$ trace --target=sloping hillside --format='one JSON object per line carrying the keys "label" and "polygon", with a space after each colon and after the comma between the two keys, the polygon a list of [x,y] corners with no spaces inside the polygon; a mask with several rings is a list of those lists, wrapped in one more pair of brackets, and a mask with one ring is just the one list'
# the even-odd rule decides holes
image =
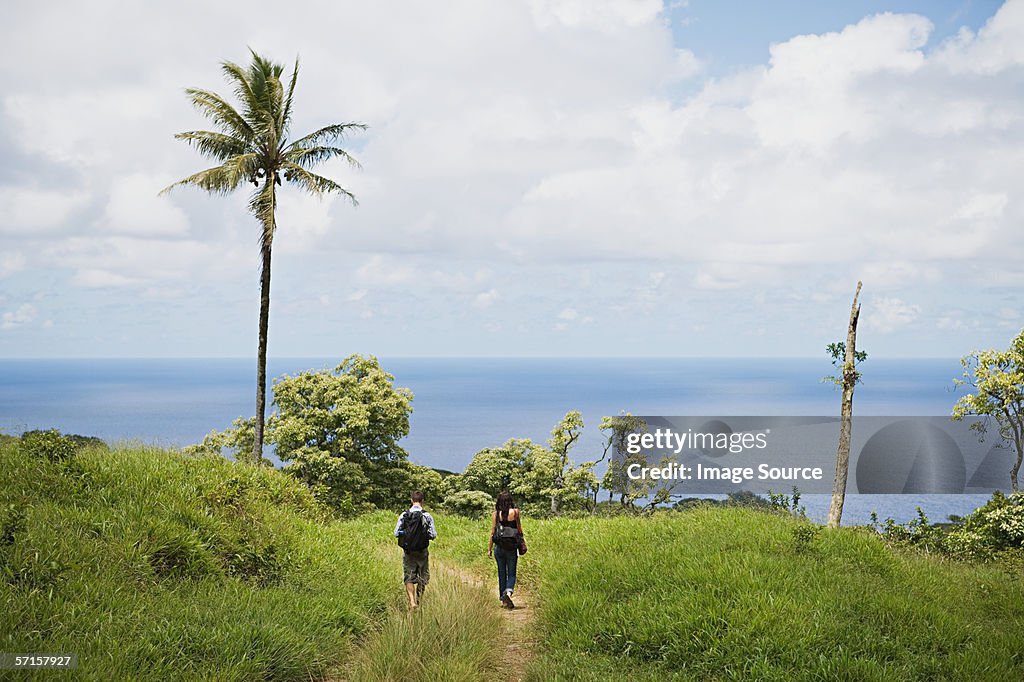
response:
{"label": "sloping hillside", "polygon": [[[15,441],[0,446],[0,602],[0,651],[79,654],[78,679],[134,679],[298,680],[321,674],[347,655],[354,639],[383,616],[390,597],[398,597],[390,567],[368,552],[357,528],[326,522],[306,489],[276,471],[236,465],[218,457],[194,459],[155,449],[86,449],[76,453],[52,446],[26,447]],[[36,677],[51,678],[53,671],[41,671]]]}

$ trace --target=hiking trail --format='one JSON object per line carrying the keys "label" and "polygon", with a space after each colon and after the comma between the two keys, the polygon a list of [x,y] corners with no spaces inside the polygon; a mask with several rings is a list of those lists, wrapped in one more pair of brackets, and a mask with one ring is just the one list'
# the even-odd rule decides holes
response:
{"label": "hiking trail", "polygon": [[[504,648],[502,656],[502,669],[508,671],[503,682],[523,682],[526,678],[526,672],[533,657],[537,643],[536,638],[535,618],[536,600],[531,591],[517,586],[514,596],[515,609],[501,609],[502,613],[503,631],[501,641]],[[486,588],[490,592],[497,590],[493,580],[486,580],[477,574],[457,565],[444,563],[443,566],[455,574],[463,584]],[[494,596],[495,608],[501,608]]]}

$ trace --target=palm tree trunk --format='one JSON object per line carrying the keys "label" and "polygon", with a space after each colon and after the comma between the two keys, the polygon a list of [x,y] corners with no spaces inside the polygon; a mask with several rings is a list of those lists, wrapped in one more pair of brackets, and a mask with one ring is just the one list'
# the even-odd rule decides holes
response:
{"label": "palm tree trunk", "polygon": [[261,252],[262,267],[258,341],[256,409],[252,458],[252,463],[258,465],[262,463],[262,451],[264,431],[266,396],[266,363],[270,299],[271,255],[272,251],[270,240],[265,240]]}
{"label": "palm tree trunk", "polygon": [[262,224],[263,232],[261,240],[261,260],[262,264],[259,324],[258,336],[257,383],[256,409],[252,457],[254,465],[262,465],[266,400],[266,367],[268,340],[272,244],[276,226],[276,199],[275,184],[276,172],[267,172],[264,189],[268,203],[258,215]]}

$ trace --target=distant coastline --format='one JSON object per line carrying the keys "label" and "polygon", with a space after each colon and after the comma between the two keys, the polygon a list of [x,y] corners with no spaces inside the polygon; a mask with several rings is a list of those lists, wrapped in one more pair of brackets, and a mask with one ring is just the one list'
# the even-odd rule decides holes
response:
{"label": "distant coastline", "polygon": [[[382,366],[415,393],[410,436],[402,442],[415,463],[460,472],[478,450],[518,436],[544,442],[552,425],[569,409],[581,409],[586,426],[579,453],[599,447],[598,424],[602,416],[626,410],[636,414],[714,414],[817,415],[838,413],[839,394],[820,380],[832,370],[827,358],[381,358]],[[0,429],[12,434],[28,429],[53,427],[110,441],[135,440],[169,446],[193,444],[212,430],[226,428],[235,417],[252,415],[253,359],[0,359]],[[958,359],[871,359],[864,367],[865,379],[855,398],[856,415],[947,415],[956,399],[952,381],[961,368]],[[315,358],[270,358],[269,377],[335,365],[338,359]],[[954,500],[925,500],[936,520],[974,507]],[[868,517],[873,496],[852,496],[847,506],[851,519]],[[893,511],[910,519],[915,505],[901,504]],[[814,515],[818,502],[807,495],[808,513]]]}

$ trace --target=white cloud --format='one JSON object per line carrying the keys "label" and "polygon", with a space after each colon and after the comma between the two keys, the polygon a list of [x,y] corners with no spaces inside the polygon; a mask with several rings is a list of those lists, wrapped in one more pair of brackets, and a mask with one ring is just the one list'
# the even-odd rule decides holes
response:
{"label": "white cloud", "polygon": [[23,270],[26,264],[26,259],[23,253],[17,252],[6,253],[0,256],[0,278],[6,277]]}
{"label": "white cloud", "polygon": [[96,289],[115,288],[133,285],[139,283],[138,279],[130,278],[110,271],[98,269],[84,269],[76,272],[71,281],[72,285],[88,289]]}
{"label": "white cloud", "polygon": [[557,26],[575,29],[583,28],[611,32],[648,23],[657,18],[663,8],[660,0],[530,0],[530,6],[535,20],[542,30]]}
{"label": "white cloud", "polygon": [[22,326],[30,322],[35,319],[37,312],[36,308],[32,304],[24,303],[14,310],[5,312],[0,317],[0,329],[10,329]]}
{"label": "white cloud", "polygon": [[921,312],[920,306],[906,303],[898,298],[874,297],[869,304],[862,304],[862,314],[867,327],[884,334],[892,332],[912,324],[917,320]]}
{"label": "white cloud", "polygon": [[159,192],[174,181],[170,176],[156,176],[145,173],[134,173],[113,179],[105,213],[99,225],[102,232],[136,236],[177,237],[184,236],[188,231],[188,221],[183,211],[172,204],[167,196],[158,196]]}
{"label": "white cloud", "polygon": [[68,220],[75,211],[82,208],[89,200],[89,195],[81,190],[43,190],[31,188],[9,186],[0,188],[0,203],[4,208],[4,214],[0,221],[0,234],[23,236],[38,236],[65,231],[73,227]]}
{"label": "white cloud", "polygon": [[478,308],[489,308],[499,297],[498,291],[493,288],[477,294],[473,300],[473,304]]}
{"label": "white cloud", "polygon": [[[393,310],[440,319],[457,299],[480,311],[500,299],[503,310],[550,300],[551,286],[580,287],[549,272],[581,266],[594,272],[586,309],[619,304],[639,314],[657,304],[740,308],[768,289],[806,316],[835,303],[806,293],[818,289],[847,301],[849,284],[861,276],[887,309],[878,329],[906,328],[949,293],[983,300],[989,287],[1024,287],[1019,170],[1024,164],[1024,1],[1007,1],[986,26],[935,46],[928,18],[881,13],[831,33],[798,36],[770,47],[770,61],[726,76],[703,77],[715,57],[674,43],[662,3],[652,0],[533,0],[526,2],[411,4],[398,16],[384,4],[340,1],[319,9],[321,20],[310,26],[301,7],[267,28],[259,0],[244,17],[227,7],[190,3],[119,8],[119,40],[105,39],[109,14],[76,3],[12,8],[0,37],[21,59],[0,64],[5,87],[0,133],[21,157],[9,162],[28,183],[0,187],[0,233],[17,239],[0,261],[0,277],[35,278],[34,268],[57,270],[87,292],[69,293],[71,304],[89,307],[124,288],[161,302],[182,293],[210,292],[211,305],[225,305],[220,283],[254,278],[258,267],[255,230],[243,190],[229,200],[186,191],[158,198],[155,191],[209,163],[171,135],[207,124],[181,96],[184,85],[226,90],[216,65],[225,57],[244,61],[244,49],[225,55],[224,45],[251,45],[285,61],[303,46],[295,132],[339,120],[363,120],[373,127],[347,142],[366,167],[362,173],[331,164],[321,170],[358,194],[358,210],[337,199],[320,202],[283,187],[275,267],[301,267],[301,277],[283,280],[290,296],[315,302],[326,290],[335,300],[397,299]],[[339,42],[337,25],[359,26]],[[202,8],[203,27],[188,18]],[[177,44],[187,33],[190,50]]]}
{"label": "white cloud", "polygon": [[1024,45],[1021,41],[1021,29],[1024,24],[1024,4],[1014,0],[1008,0],[982,29],[976,33],[965,28],[937,54],[936,59],[955,73],[969,73],[994,74],[1024,63]]}
{"label": "white cloud", "polygon": [[558,318],[562,320],[571,321],[576,319],[580,316],[577,310],[571,307],[566,307],[559,313]]}
{"label": "white cloud", "polygon": [[682,80],[691,78],[699,74],[703,69],[703,64],[691,50],[685,49],[676,49],[676,70],[674,74],[675,78]]}

